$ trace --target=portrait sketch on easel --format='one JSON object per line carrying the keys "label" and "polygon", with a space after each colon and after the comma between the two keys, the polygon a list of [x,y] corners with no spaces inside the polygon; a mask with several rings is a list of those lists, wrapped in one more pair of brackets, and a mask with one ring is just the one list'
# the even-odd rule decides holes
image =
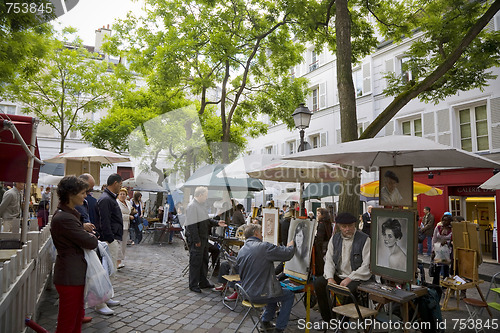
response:
{"label": "portrait sketch on easel", "polygon": [[380,209],[372,209],[372,214],[370,264],[370,269],[373,274],[381,275],[392,281],[408,282],[413,281],[417,258],[416,225],[415,212],[410,210]]}
{"label": "portrait sketch on easel", "polygon": [[308,271],[310,266],[312,249],[317,222],[316,220],[302,219],[291,219],[287,243],[294,239],[296,247],[296,251],[294,257],[289,261],[285,263],[285,272],[286,274],[306,280],[308,275]]}
{"label": "portrait sketch on easel", "polygon": [[263,241],[278,245],[278,235],[279,229],[278,213],[279,213],[278,209],[272,208],[266,208],[262,210],[263,217],[262,220],[262,229]]}

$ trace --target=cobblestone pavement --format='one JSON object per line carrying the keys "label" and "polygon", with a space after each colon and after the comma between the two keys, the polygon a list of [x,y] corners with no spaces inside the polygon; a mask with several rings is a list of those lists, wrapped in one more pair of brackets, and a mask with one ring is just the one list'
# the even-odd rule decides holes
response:
{"label": "cobblestone pavement", "polygon": [[[115,293],[114,299],[120,301],[122,305],[112,308],[116,313],[112,316],[103,316],[88,308],[86,314],[93,317],[92,323],[84,324],[83,333],[130,332],[193,332],[198,333],[234,332],[244,313],[241,304],[233,312],[223,306],[220,293],[205,289],[201,295],[189,291],[187,284],[187,275],[183,277],[183,269],[187,266],[188,256],[182,244],[177,238],[172,245],[136,245],[127,247],[125,267],[118,272],[113,282]],[[57,313],[57,291],[53,288],[46,291],[37,318],[38,323],[50,331],[55,332]],[[453,320],[468,317],[462,301],[459,311],[442,312],[447,322],[446,332],[459,332]],[[302,302],[294,307],[290,322],[286,332],[304,332],[298,326],[298,318],[305,318],[305,310]],[[239,332],[250,332],[252,325],[248,318]],[[320,314],[315,310],[311,310],[312,323],[320,320]],[[468,297],[479,298],[476,290],[468,290]],[[485,295],[489,283],[484,283],[482,289]],[[496,318],[500,322],[499,312],[495,312]],[[484,311],[482,319],[489,319]],[[215,282],[216,278],[211,279]]]}

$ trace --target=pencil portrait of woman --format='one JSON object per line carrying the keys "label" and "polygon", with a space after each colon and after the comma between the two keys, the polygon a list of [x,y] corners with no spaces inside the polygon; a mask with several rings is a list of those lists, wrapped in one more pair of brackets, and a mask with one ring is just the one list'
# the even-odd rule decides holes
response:
{"label": "pencil portrait of woman", "polygon": [[399,220],[390,218],[383,223],[381,228],[382,232],[383,241],[384,245],[388,248],[389,252],[388,261],[388,268],[394,269],[402,271],[406,271],[406,254],[400,246],[399,247],[398,241],[400,241],[403,236],[402,228]]}

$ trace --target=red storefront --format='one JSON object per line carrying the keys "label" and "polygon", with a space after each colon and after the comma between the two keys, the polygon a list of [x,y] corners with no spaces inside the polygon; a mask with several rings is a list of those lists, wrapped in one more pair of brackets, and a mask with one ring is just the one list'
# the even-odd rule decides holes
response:
{"label": "red storefront", "polygon": [[439,188],[443,190],[443,195],[439,196],[431,196],[419,195],[417,201],[418,212],[420,216],[423,214],[423,208],[428,205],[438,222],[444,213],[449,210],[453,215],[463,216],[466,220],[478,224],[480,229],[480,236],[484,258],[493,258],[498,261],[500,254],[498,251],[498,246],[493,245],[493,239],[498,239],[498,228],[496,237],[493,236],[494,221],[498,221],[500,210],[500,191],[481,190],[479,186],[493,176],[493,169],[472,169],[433,170],[431,176],[429,171],[414,173],[414,180],[426,184]]}

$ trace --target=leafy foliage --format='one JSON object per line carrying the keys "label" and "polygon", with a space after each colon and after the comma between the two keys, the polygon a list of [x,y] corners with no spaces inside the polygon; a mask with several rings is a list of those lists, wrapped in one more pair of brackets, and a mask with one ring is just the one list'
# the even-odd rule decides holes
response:
{"label": "leafy foliage", "polygon": [[46,39],[47,51],[46,59],[26,59],[19,75],[10,83],[5,86],[5,96],[12,100],[18,101],[24,104],[23,112],[36,115],[44,123],[49,125],[57,131],[61,138],[60,152],[64,152],[64,142],[69,133],[76,130],[84,130],[89,121],[84,119],[84,114],[97,111],[108,106],[111,98],[120,92],[127,89],[130,78],[127,71],[119,64],[115,66],[105,61],[100,55],[90,53],[82,44],[80,39],[74,35],[75,30],[71,28],[64,28],[62,36]]}

